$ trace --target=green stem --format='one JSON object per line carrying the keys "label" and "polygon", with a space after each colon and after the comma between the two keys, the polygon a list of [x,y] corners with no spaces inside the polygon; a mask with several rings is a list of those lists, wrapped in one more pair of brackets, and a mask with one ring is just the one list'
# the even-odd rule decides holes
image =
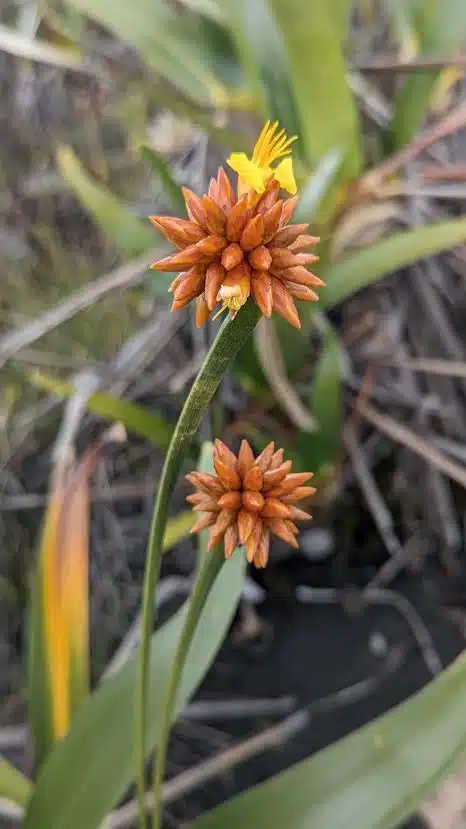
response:
{"label": "green stem", "polygon": [[218,547],[213,553],[209,554],[207,561],[203,561],[190,598],[188,610],[179,641],[167,687],[162,712],[162,718],[158,735],[158,745],[154,772],[153,789],[154,805],[153,810],[152,829],[160,829],[162,810],[162,789],[170,729],[178,690],[184,666],[195,631],[206,600],[218,574],[224,562],[222,551]]}
{"label": "green stem", "polygon": [[170,497],[190,442],[198,429],[205,411],[210,403],[229,365],[252,332],[260,316],[257,306],[250,300],[241,310],[233,321],[228,319],[223,324],[205,360],[188,396],[174,431],[163,468],[154,507],[147,551],[142,601],[141,642],[139,663],[138,686],[136,690],[135,729],[138,794],[141,829],[146,829],[147,824],[144,806],[145,791],[146,727],[146,707],[148,688],[148,661],[150,636],[155,619],[153,604],[154,592],[159,576],[162,553],[162,544]]}

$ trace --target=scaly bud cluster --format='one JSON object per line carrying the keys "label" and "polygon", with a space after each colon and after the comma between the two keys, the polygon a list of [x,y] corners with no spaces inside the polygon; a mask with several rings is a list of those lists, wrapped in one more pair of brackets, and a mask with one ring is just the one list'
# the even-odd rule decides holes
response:
{"label": "scaly bud cluster", "polygon": [[294,547],[298,547],[296,521],[310,519],[311,515],[297,507],[296,503],[313,495],[316,488],[304,485],[312,478],[312,473],[291,473],[292,462],[283,460],[283,448],[276,451],[272,441],[256,459],[247,440],[242,441],[238,457],[220,440],[215,440],[214,463],[215,474],[193,472],[185,477],[198,490],[186,499],[201,515],[191,531],[196,532],[211,526],[208,545],[209,551],[223,539],[225,557],[229,558],[239,543],[244,546],[249,561],[259,568],[267,566],[271,533]]}

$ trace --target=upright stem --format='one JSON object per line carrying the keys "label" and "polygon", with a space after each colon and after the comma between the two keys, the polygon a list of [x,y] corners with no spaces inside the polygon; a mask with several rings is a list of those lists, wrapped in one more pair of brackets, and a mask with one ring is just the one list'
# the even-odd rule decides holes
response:
{"label": "upright stem", "polygon": [[141,829],[146,829],[147,825],[144,803],[145,796],[146,724],[149,642],[155,619],[153,597],[160,571],[163,538],[167,517],[169,502],[182,462],[190,443],[198,429],[205,411],[210,403],[229,365],[252,332],[259,318],[260,312],[253,302],[249,300],[233,320],[227,319],[223,324],[204,362],[187,398],[172,437],[162,472],[154,508],[147,551],[142,600],[141,641],[135,711],[135,731],[138,798]]}
{"label": "upright stem", "polygon": [[162,789],[170,729],[179,686],[184,666],[195,631],[206,600],[224,561],[222,550],[217,547],[202,564],[189,601],[188,610],[180,637],[166,691],[161,717],[160,728],[158,732],[158,743],[153,781],[153,810],[152,829],[160,829],[162,810]]}

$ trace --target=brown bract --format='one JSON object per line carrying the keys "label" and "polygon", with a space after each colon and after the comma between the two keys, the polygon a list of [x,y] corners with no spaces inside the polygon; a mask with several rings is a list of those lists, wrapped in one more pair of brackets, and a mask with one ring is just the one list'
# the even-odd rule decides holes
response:
{"label": "brown bract", "polygon": [[166,217],[150,217],[152,222],[162,234],[178,248],[178,252],[152,264],[152,268],[161,271],[180,272],[168,289],[174,294],[172,310],[176,311],[197,297],[196,321],[198,326],[203,326],[218,301],[234,316],[250,295],[264,315],[269,318],[274,310],[295,327],[301,328],[295,300],[314,302],[319,298],[314,289],[325,283],[306,268],[319,258],[305,250],[317,244],[319,238],[307,234],[307,224],[289,224],[297,204],[297,198],[278,199],[279,185],[272,180],[262,196],[252,193],[236,198],[225,171],[220,167],[216,180],[212,178],[207,195],[200,198],[187,188],[183,189],[189,220]]}
{"label": "brown bract", "polygon": [[219,440],[215,440],[214,463],[215,474],[192,472],[185,477],[197,490],[186,499],[200,515],[191,532],[197,532],[211,526],[208,545],[209,551],[223,539],[225,557],[229,558],[239,543],[244,546],[248,560],[258,568],[266,566],[268,560],[270,535],[275,535],[293,547],[298,547],[296,521],[310,519],[311,515],[297,507],[296,503],[313,495],[316,488],[304,485],[312,477],[312,473],[291,473],[292,462],[283,460],[283,449],[275,450],[273,441],[255,458],[249,443],[243,439],[238,457]]}

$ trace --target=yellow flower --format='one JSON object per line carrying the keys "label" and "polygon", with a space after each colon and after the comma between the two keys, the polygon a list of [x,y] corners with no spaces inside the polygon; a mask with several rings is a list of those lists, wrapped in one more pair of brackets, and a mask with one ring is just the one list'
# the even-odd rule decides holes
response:
{"label": "yellow flower", "polygon": [[215,319],[223,312],[228,309],[230,316],[233,320],[237,313],[246,302],[250,294],[250,279],[246,272],[241,273],[241,266],[228,273],[219,290],[218,299],[222,304],[221,308],[217,313],[214,318]]}
{"label": "yellow flower", "polygon": [[[290,146],[296,140],[297,136],[287,137],[284,129],[278,130],[278,121],[272,123],[267,121],[256,143],[251,160],[245,153],[232,153],[227,160],[228,165],[238,174],[238,197],[253,191],[258,194],[264,193],[267,185],[273,178],[281,187],[293,195],[297,192],[297,188],[293,172],[291,157],[285,157],[291,154]],[[279,159],[283,159],[274,169],[270,166]]]}

